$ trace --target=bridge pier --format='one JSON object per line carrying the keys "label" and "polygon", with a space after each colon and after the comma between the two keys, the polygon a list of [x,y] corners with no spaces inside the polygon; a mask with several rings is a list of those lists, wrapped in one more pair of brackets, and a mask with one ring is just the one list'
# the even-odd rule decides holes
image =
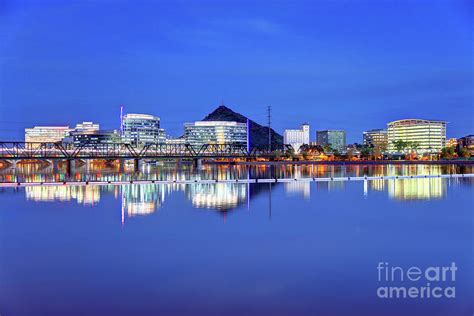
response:
{"label": "bridge pier", "polygon": [[120,159],[118,160],[119,168],[119,173],[124,173],[125,171],[125,161],[124,159]]}
{"label": "bridge pier", "polygon": [[18,160],[10,160],[11,166],[11,168],[16,170],[17,168]]}
{"label": "bridge pier", "polygon": [[140,158],[135,158],[134,161],[134,172],[139,172],[141,168],[143,165],[143,160],[139,159]]}
{"label": "bridge pier", "polygon": [[193,167],[199,169],[203,168],[202,167],[202,159],[200,158],[194,158],[193,161]]}
{"label": "bridge pier", "polygon": [[76,171],[77,162],[73,159],[67,159],[66,162],[66,172],[69,176],[71,173],[75,173]]}

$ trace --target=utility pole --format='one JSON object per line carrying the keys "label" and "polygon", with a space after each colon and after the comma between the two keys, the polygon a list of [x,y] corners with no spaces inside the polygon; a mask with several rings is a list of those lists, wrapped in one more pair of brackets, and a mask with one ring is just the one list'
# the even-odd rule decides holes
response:
{"label": "utility pole", "polygon": [[271,139],[271,106],[269,106],[267,107],[268,117],[268,141],[269,151],[271,151],[272,144]]}

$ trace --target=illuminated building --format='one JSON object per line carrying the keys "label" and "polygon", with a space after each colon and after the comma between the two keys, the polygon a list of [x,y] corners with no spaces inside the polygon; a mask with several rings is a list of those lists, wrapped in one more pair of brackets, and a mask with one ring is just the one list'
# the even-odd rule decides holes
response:
{"label": "illuminated building", "polygon": [[418,119],[406,119],[404,120],[399,120],[388,123],[388,152],[393,153],[397,153],[398,151],[395,146],[394,143],[398,141],[402,141],[417,144],[417,153],[439,153],[444,146],[445,148],[446,138],[446,121],[434,121]]}
{"label": "illuminated building", "polygon": [[68,136],[71,130],[68,126],[36,126],[32,128],[25,128],[25,142],[60,142],[64,138]]}
{"label": "illuminated building", "polygon": [[169,145],[182,145],[186,143],[185,140],[185,138],[181,137],[182,138],[177,138],[167,137],[165,143]]}
{"label": "illuminated building", "polygon": [[309,144],[310,133],[310,129],[309,124],[305,123],[303,124],[302,124],[300,129],[289,129],[284,131],[284,144],[289,145],[291,145],[295,151],[296,152],[298,152],[299,148],[304,144]]}
{"label": "illuminated building", "polygon": [[458,140],[458,146],[461,148],[465,148],[472,154],[470,155],[474,154],[474,135],[468,135],[459,139]]}
{"label": "illuminated building", "polygon": [[71,137],[73,142],[75,146],[79,146],[87,144],[98,145],[116,144],[122,142],[119,133],[115,130],[110,131],[106,130],[91,130],[93,131],[75,132],[77,131],[71,132]]}
{"label": "illuminated building", "polygon": [[387,130],[381,129],[372,129],[374,130],[364,131],[363,134],[363,144],[369,146],[378,147],[384,149],[386,149],[388,144],[388,134]]}
{"label": "illuminated building", "polygon": [[185,142],[188,144],[198,146],[205,144],[217,144],[222,145],[226,144],[243,145],[247,145],[247,124],[227,121],[197,121],[197,122],[185,124]]}
{"label": "illuminated building", "polygon": [[152,144],[158,144],[165,143],[166,138],[164,129],[160,129],[160,118],[155,116],[144,114],[125,114],[122,119],[122,138],[123,142],[135,146],[140,146]]}
{"label": "illuminated building", "polygon": [[99,124],[91,122],[83,122],[78,124],[77,124],[74,130],[76,132],[91,132],[100,130],[100,128]]}
{"label": "illuminated building", "polygon": [[317,131],[317,144],[324,147],[325,146],[330,146],[331,148],[340,152],[344,152],[346,149],[346,135],[344,130],[326,130],[322,131]]}
{"label": "illuminated building", "polygon": [[458,142],[456,138],[451,138],[447,140],[446,143],[446,147],[456,147]]}

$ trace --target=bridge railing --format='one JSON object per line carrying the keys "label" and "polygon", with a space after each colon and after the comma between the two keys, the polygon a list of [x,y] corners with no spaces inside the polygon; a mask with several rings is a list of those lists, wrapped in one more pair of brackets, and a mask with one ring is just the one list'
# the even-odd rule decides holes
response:
{"label": "bridge railing", "polygon": [[277,150],[281,151],[290,150],[289,146],[254,146],[249,149],[245,145],[235,144],[208,144],[200,145],[178,144],[153,144],[137,147],[123,143],[83,143],[79,145],[59,142],[55,143],[21,142],[0,142],[0,159],[81,159],[102,158],[106,159],[129,158],[190,157],[214,158],[223,157],[247,157],[270,156]]}

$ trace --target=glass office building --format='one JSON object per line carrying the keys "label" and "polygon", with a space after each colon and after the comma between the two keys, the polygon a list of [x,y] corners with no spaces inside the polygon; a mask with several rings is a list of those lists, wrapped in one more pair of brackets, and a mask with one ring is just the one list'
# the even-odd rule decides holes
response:
{"label": "glass office building", "polygon": [[205,144],[219,144],[221,145],[226,144],[247,145],[247,124],[227,121],[197,121],[197,122],[185,124],[185,143],[195,146],[199,146]]}
{"label": "glass office building", "polygon": [[446,143],[446,121],[434,121],[419,119],[407,119],[403,120],[399,120],[388,123],[388,153],[396,153],[399,151],[394,147],[395,142],[400,141],[414,143],[418,146],[416,150],[419,153],[439,153]]}
{"label": "glass office building", "polygon": [[365,131],[363,133],[363,144],[369,146],[377,147],[381,148],[385,150],[387,148],[388,142],[388,134],[387,130],[383,129],[371,129],[373,130]]}
{"label": "glass office building", "polygon": [[339,152],[345,152],[346,150],[346,134],[344,130],[326,130],[322,131],[317,131],[317,144],[321,146],[329,146],[333,149],[338,151]]}
{"label": "glass office building", "polygon": [[117,144],[121,143],[121,138],[119,132],[115,130],[90,130],[88,131],[77,131],[71,132],[72,143],[77,147],[84,146],[100,147],[104,145]]}
{"label": "glass office building", "polygon": [[123,116],[122,125],[122,138],[123,142],[137,147],[150,144],[158,144],[165,143],[166,137],[164,129],[160,129],[160,118],[155,116],[144,114],[127,114]]}

